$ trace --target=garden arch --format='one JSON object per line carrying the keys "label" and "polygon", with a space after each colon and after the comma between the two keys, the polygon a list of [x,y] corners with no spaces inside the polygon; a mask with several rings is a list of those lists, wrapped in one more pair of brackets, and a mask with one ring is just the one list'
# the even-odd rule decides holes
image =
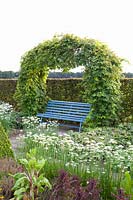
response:
{"label": "garden arch", "polygon": [[18,104],[18,107],[25,113],[29,115],[35,114],[39,111],[44,110],[48,98],[46,95],[46,82],[49,71],[55,69],[60,69],[64,71],[68,71],[78,66],[85,66],[83,81],[84,86],[85,90],[84,93],[84,97],[85,101],[91,103],[92,107],[91,112],[88,118],[89,121],[93,122],[97,125],[106,125],[114,123],[117,117],[120,100],[120,88],[121,66],[121,59],[108,49],[106,45],[96,40],[85,38],[80,38],[76,36],[67,34],[63,35],[54,36],[52,40],[48,40],[41,43],[37,46],[31,50],[25,53],[21,60],[21,69],[20,74],[17,85],[17,89],[15,94],[15,98]]}

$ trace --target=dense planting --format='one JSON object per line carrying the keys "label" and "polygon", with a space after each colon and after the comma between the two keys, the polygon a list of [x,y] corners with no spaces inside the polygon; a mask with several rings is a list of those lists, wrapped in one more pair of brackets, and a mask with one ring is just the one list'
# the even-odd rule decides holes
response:
{"label": "dense planting", "polygon": [[[60,135],[53,133],[49,135],[50,130],[48,130],[48,134],[43,134],[42,127],[35,129],[32,133],[31,131],[27,132],[27,136],[25,138],[28,147],[33,144],[32,148],[38,144],[47,158],[53,160],[52,156],[56,157],[57,161],[65,157],[65,167],[70,166],[77,167],[83,164],[89,174],[94,172],[95,167],[91,168],[94,170],[90,171],[90,165],[92,160],[94,165],[98,163],[102,161],[105,163],[105,161],[109,161],[111,167],[117,169],[115,170],[123,169],[124,171],[129,169],[133,167],[132,164],[133,160],[133,140],[132,135],[133,129],[132,131],[130,125],[128,131],[122,128],[114,129],[108,128],[110,129],[98,129],[86,132],[86,133],[77,134],[72,133]],[[130,160],[132,162],[127,162]],[[64,156],[67,155],[69,156]]]}
{"label": "dense planting", "polygon": [[[0,159],[0,189],[1,187],[0,198],[11,199],[14,195],[14,198],[25,199],[27,198],[35,200],[39,199],[50,200],[58,199],[71,200],[76,198],[80,200],[114,200],[118,199],[127,200],[132,200],[133,194],[132,188],[133,184],[133,124],[121,124],[116,128],[109,128],[105,127],[101,128],[90,129],[86,128],[81,134],[71,131],[67,133],[59,132],[58,123],[56,122],[51,122],[46,129],[45,124],[39,125],[39,120],[35,117],[21,117],[21,127],[25,134],[21,138],[22,143],[19,149],[15,149],[15,156],[21,165],[18,165],[13,159]],[[10,127],[14,128],[13,111],[11,105],[2,103],[0,119],[9,122]],[[4,137],[0,140],[3,141],[7,136],[6,131]],[[13,175],[9,176],[8,172]]]}
{"label": "dense planting", "polygon": [[120,188],[122,180],[124,179],[124,173],[130,169],[130,175],[133,176],[133,137],[132,139],[133,128],[132,124],[123,126],[123,125],[118,128],[101,128],[90,130],[81,134],[70,132],[68,134],[58,135],[55,129],[54,134],[51,126],[48,127],[46,132],[42,126],[35,128],[32,130],[28,128],[27,134],[24,138],[26,145],[22,151],[28,152],[27,151],[32,148],[36,148],[38,153],[38,157],[43,156],[47,159],[45,171],[52,180],[56,175],[60,169],[64,169],[70,173],[79,176],[85,186],[88,179],[93,178],[99,181],[100,189],[102,190],[101,194],[103,197],[103,199],[113,199],[112,193],[116,193],[116,189]]}

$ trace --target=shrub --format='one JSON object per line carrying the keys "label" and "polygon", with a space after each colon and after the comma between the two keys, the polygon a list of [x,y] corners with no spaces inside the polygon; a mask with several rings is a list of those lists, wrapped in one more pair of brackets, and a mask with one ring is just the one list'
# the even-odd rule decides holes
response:
{"label": "shrub", "polygon": [[5,131],[1,123],[0,124],[0,158],[9,157],[14,157],[13,151],[11,147],[11,144]]}

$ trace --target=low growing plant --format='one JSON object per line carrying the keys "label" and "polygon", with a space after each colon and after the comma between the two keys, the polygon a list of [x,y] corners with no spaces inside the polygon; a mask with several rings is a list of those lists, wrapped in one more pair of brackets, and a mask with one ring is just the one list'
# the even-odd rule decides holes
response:
{"label": "low growing plant", "polygon": [[61,169],[59,176],[56,181],[53,187],[49,200],[99,200],[100,198],[100,190],[98,186],[98,182],[97,181],[92,179],[87,182],[86,186],[82,186],[82,185],[78,177],[76,176],[70,176],[66,171],[62,170]]}
{"label": "low growing plant", "polygon": [[126,194],[130,196],[130,200],[133,200],[133,179],[131,177],[129,172],[127,171],[126,170],[124,178],[121,182],[121,188],[123,188],[123,190],[124,190]]}
{"label": "low growing plant", "polygon": [[7,103],[1,102],[0,100],[0,122],[1,122],[3,126],[6,131],[10,130],[11,126],[11,117],[13,109],[11,105]]}
{"label": "low growing plant", "polygon": [[10,173],[14,174],[20,172],[24,171],[23,170],[22,166],[17,163],[14,159],[10,158],[3,158],[5,159],[0,159],[0,181],[1,195],[4,196],[4,199],[7,200],[13,197],[13,191],[10,189],[12,188],[14,184],[14,179],[8,174]]}
{"label": "low growing plant", "polygon": [[3,200],[4,198],[4,196],[2,194],[2,188],[0,188],[0,200]]}
{"label": "low growing plant", "polygon": [[19,112],[16,112],[13,108],[13,106],[8,103],[2,102],[0,100],[0,121],[5,130],[6,130],[7,134],[10,134],[14,131],[11,130],[18,129],[22,129],[22,119],[23,113]]}
{"label": "low growing plant", "polygon": [[38,118],[34,116],[23,116],[22,119],[22,123],[23,129],[30,130],[28,129],[33,129],[37,127],[38,124],[39,126],[39,118]]}
{"label": "low growing plant", "polygon": [[37,160],[36,157],[36,151],[37,150],[33,149],[28,153],[27,154],[27,159],[21,159],[19,160],[20,164],[24,167],[24,172],[22,173],[17,173],[14,175],[11,176],[15,179],[15,184],[12,189],[12,190],[16,191],[14,193],[14,198],[11,200],[15,199],[20,200],[24,198],[30,200],[34,200],[38,198],[39,193],[43,192],[47,186],[50,190],[51,189],[51,185],[47,178],[45,178],[45,174],[41,172],[41,171],[45,164],[45,160],[43,159]]}
{"label": "low growing plant", "polygon": [[126,195],[124,191],[121,189],[117,191],[119,192],[115,195],[114,194],[111,196],[114,196],[116,200],[130,200],[130,197]]}

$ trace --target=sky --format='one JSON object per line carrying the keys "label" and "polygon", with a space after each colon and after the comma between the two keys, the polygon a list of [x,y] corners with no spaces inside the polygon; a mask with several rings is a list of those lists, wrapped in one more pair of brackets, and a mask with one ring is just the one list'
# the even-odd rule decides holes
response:
{"label": "sky", "polygon": [[20,64],[21,56],[26,52],[45,40],[50,39],[56,34],[60,34],[71,33],[80,37],[86,37],[95,39],[107,44],[111,50],[115,52],[119,56],[128,60],[130,64],[123,64],[123,72],[133,72],[133,4],[133,0],[0,0],[0,71],[20,71]]}

